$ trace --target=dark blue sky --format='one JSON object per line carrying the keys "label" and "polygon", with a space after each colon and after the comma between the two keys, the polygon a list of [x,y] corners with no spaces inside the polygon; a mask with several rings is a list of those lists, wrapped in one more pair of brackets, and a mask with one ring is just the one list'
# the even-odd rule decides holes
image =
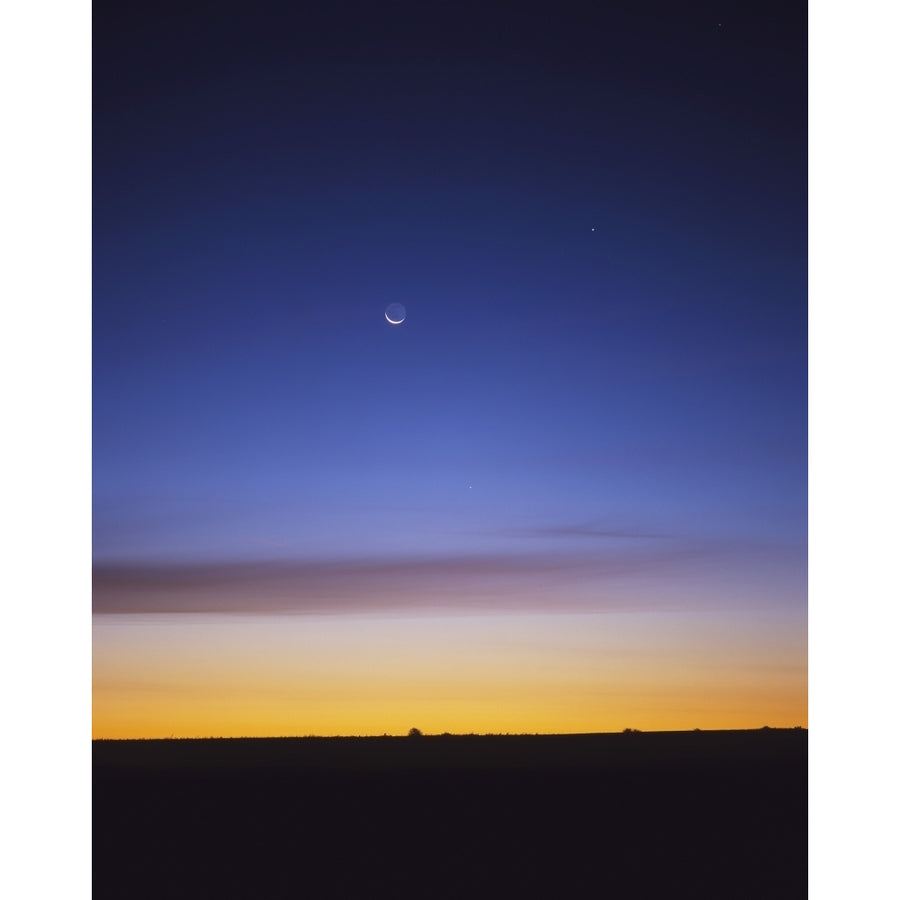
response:
{"label": "dark blue sky", "polygon": [[[803,580],[806,533],[806,10],[804,4],[328,4],[94,5],[94,136],[93,472],[95,561],[393,559],[613,552],[660,540],[683,549],[726,547],[733,578]],[[388,325],[383,308],[397,300],[408,308],[404,325]]]}

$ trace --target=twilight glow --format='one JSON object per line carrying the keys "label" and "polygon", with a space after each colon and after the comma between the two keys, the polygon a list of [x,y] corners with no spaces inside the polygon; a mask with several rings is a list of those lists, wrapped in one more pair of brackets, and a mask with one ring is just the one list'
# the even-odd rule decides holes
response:
{"label": "twilight glow", "polygon": [[806,725],[806,10],[780,16],[776,29],[754,4],[737,5],[725,28],[702,4],[641,9],[503,8],[489,4],[312,4],[208,13],[198,5],[101,7],[95,11],[94,348],[94,737],[130,737],[478,732],[576,732]]}

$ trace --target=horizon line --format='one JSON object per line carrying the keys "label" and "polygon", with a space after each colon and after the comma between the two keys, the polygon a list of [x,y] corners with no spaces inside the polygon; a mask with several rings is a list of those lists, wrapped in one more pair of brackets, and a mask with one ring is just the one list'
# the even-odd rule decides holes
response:
{"label": "horizon line", "polygon": [[92,743],[105,742],[194,741],[295,740],[328,740],[391,739],[416,740],[420,738],[541,737],[584,737],[644,734],[649,735],[703,733],[734,733],[776,731],[809,731],[808,726],[798,725],[789,726],[771,726],[767,725],[741,728],[716,728],[644,729],[627,727],[617,731],[590,732],[420,732],[416,734],[392,733],[373,734],[294,735],[168,736],[164,737],[92,738]]}

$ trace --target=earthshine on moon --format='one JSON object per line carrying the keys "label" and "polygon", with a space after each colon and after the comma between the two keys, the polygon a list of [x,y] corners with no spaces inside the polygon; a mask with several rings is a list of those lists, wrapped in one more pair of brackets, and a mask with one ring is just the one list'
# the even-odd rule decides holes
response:
{"label": "earthshine on moon", "polygon": [[392,303],[386,308],[385,317],[388,322],[393,325],[399,325],[406,319],[406,311],[404,306],[399,303]]}

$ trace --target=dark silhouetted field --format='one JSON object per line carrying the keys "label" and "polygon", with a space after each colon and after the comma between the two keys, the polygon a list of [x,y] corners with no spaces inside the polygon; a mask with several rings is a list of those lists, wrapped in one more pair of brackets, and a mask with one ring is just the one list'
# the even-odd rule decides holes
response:
{"label": "dark silhouetted field", "polygon": [[807,731],[774,730],[547,736],[257,739],[94,742],[93,875],[94,897],[214,898],[331,897],[634,897],[799,898],[807,895]]}

